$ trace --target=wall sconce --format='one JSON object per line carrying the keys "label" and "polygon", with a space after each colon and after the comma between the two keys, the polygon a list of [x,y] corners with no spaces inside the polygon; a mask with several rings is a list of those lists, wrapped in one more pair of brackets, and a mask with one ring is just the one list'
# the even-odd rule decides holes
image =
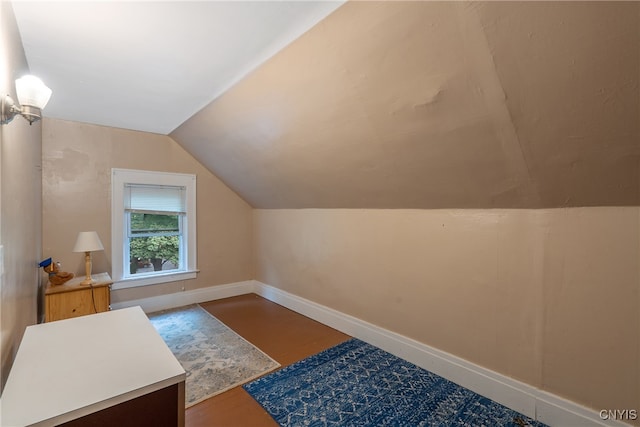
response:
{"label": "wall sconce", "polygon": [[4,125],[12,121],[16,114],[20,114],[28,121],[30,125],[34,122],[41,119],[41,111],[46,105],[51,97],[52,91],[38,78],[31,75],[27,75],[15,81],[17,96],[21,106],[16,105],[13,99],[9,95],[1,96],[1,109],[0,124]]}

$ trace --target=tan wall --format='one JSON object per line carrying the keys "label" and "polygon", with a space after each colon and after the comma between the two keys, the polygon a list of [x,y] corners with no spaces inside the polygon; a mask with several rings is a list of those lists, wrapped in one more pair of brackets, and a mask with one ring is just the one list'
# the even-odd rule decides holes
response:
{"label": "tan wall", "polygon": [[545,237],[543,320],[544,324],[543,343],[543,388],[572,398],[594,408],[640,408],[640,380],[638,366],[640,338],[640,306],[639,302],[640,282],[638,267],[640,259],[638,219],[640,208],[599,208],[550,211],[550,226]]}
{"label": "tan wall", "polygon": [[349,1],[173,131],[171,136],[256,208],[545,208],[579,206],[639,206],[638,159],[640,152],[638,77],[639,16],[640,2],[434,1]]}
{"label": "tan wall", "polygon": [[254,210],[256,279],[417,340],[496,371],[593,408],[640,408],[639,373],[640,318],[639,273],[640,208],[591,208],[531,210]]}
{"label": "tan wall", "polygon": [[71,252],[79,231],[97,230],[106,251],[93,253],[93,272],[111,271],[111,215],[110,210],[111,168],[122,168],[187,173],[196,173],[197,180],[198,267],[200,271],[197,279],[119,290],[112,293],[113,302],[147,297],[203,287],[252,279],[251,244],[251,207],[167,136],[59,120],[46,119],[43,126],[43,253],[61,262],[63,270],[80,274],[84,272],[83,255]]}
{"label": "tan wall", "polygon": [[[41,276],[37,264],[41,259],[41,127],[39,122],[31,126],[22,117],[16,117],[10,124],[0,126],[0,159],[1,163],[0,218],[0,243],[3,247],[4,259],[0,260],[4,267],[0,280],[0,332],[1,377],[0,392],[4,385],[23,334],[26,327],[37,322],[38,289]],[[16,100],[14,81],[29,71],[10,2],[0,1],[0,95],[9,94]]]}

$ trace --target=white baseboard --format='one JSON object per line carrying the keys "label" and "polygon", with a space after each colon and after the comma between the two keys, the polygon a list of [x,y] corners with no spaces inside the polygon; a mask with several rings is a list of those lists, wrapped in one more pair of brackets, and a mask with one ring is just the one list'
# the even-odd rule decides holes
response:
{"label": "white baseboard", "polygon": [[427,345],[327,307],[255,280],[254,293],[333,328],[369,343],[491,399],[523,414],[551,426],[566,427],[625,426],[629,425],[618,421],[601,419],[599,412],[508,377]]}
{"label": "white baseboard", "polygon": [[187,291],[128,301],[111,304],[112,309],[117,309],[140,305],[144,312],[147,313],[198,303],[236,296],[246,294],[253,293],[255,285],[253,280],[246,281],[214,286]]}
{"label": "white baseboard", "polygon": [[422,343],[322,305],[255,280],[239,282],[171,294],[112,304],[112,308],[116,309],[139,305],[146,313],[251,293],[257,294],[269,300],[349,335],[367,342],[471,390],[532,418],[554,427],[566,427],[629,426],[619,421],[601,419],[599,412],[508,377]]}

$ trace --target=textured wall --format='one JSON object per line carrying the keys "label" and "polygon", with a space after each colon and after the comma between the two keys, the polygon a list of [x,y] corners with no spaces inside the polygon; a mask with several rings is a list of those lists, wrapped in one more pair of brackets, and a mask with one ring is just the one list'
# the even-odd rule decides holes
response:
{"label": "textured wall", "polygon": [[[26,327],[37,322],[37,312],[38,290],[42,275],[37,265],[41,258],[41,122],[30,125],[20,117],[16,117],[10,124],[0,126],[0,160],[1,164],[0,193],[0,243],[3,247],[3,268],[0,278],[0,322],[1,390],[5,383],[16,352]],[[2,1],[0,5],[0,95],[9,94],[16,100],[14,81],[29,71],[10,2]]]}
{"label": "textured wall", "polygon": [[197,175],[198,275],[195,279],[114,291],[112,297],[113,302],[152,296],[203,287],[252,279],[251,248],[251,207],[228,188],[169,137],[160,135],[51,119],[45,119],[43,127],[43,252],[61,262],[64,270],[80,274],[84,273],[84,255],[71,252],[79,231],[97,230],[106,251],[93,253],[93,272],[111,271],[111,168],[120,168],[189,173]]}
{"label": "textured wall", "polygon": [[638,159],[640,155],[639,92],[640,2],[595,2],[348,2],[174,131],[171,136],[256,208],[533,208],[579,206],[639,206]]}
{"label": "textured wall", "polygon": [[640,407],[639,347],[640,343],[640,278],[639,274],[640,208],[591,208],[520,210],[254,210],[256,279],[287,291],[396,332],[595,409]]}

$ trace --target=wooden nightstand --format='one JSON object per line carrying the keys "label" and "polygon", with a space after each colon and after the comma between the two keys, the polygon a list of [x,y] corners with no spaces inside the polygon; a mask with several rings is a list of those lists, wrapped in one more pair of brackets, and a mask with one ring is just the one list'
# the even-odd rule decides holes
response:
{"label": "wooden nightstand", "polygon": [[76,277],[61,285],[53,286],[48,282],[45,293],[45,322],[47,322],[86,315],[110,310],[110,288],[113,282],[108,273],[99,273],[91,276],[97,282],[90,286],[79,284],[84,280],[85,276]]}

